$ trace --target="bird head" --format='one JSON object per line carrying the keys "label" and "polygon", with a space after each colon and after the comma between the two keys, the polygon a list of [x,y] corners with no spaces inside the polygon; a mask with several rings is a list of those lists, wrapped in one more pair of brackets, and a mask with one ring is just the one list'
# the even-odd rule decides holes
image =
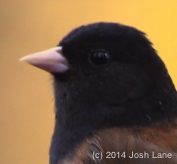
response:
{"label": "bird head", "polygon": [[[73,30],[65,37],[61,40],[57,47],[27,56],[21,59],[21,60],[47,71],[51,73],[54,78],[54,89],[56,110],[56,114],[59,118],[61,124],[71,126],[84,124],[88,124],[93,126],[110,125],[136,125],[144,123],[147,124],[165,117],[170,117],[176,113],[176,91],[171,79],[163,62],[157,54],[151,43],[146,37],[144,33],[135,28],[115,23],[107,23],[101,22],[79,27]],[[73,122],[73,125],[68,125],[67,122]]]}

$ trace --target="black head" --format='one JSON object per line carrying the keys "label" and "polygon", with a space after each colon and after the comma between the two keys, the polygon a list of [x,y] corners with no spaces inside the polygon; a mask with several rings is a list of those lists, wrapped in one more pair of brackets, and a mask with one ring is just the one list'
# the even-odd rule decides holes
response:
{"label": "black head", "polygon": [[153,48],[151,42],[146,38],[144,33],[132,27],[127,26],[115,23],[103,23],[101,22],[79,27],[69,33],[59,44],[62,48],[62,53],[69,63],[69,71],[63,74],[58,73],[54,73],[55,97],[55,101],[57,110],[56,112],[57,118],[61,124],[69,127],[80,126],[87,124],[91,126],[129,126],[147,124],[151,123],[155,121],[168,119],[176,115],[176,91],[171,79],[166,69],[164,64]]}

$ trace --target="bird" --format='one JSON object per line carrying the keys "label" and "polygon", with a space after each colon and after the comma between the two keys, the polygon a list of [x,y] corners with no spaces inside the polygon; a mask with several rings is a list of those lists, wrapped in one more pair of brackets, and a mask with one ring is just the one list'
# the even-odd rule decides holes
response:
{"label": "bird", "polygon": [[145,33],[135,27],[114,22],[95,22],[77,27],[69,32],[58,44],[56,47],[43,51],[31,54],[20,59],[22,61],[49,72],[53,78],[55,113],[55,125],[50,148],[49,164],[173,164],[177,163],[177,93],[173,82],[164,63]]}

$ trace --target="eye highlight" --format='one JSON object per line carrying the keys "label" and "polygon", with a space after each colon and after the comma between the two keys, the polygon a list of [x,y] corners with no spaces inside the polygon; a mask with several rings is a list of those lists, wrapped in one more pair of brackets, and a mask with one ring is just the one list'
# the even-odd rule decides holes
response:
{"label": "eye highlight", "polygon": [[102,66],[108,63],[110,58],[108,53],[104,50],[100,49],[96,50],[91,51],[90,55],[89,53],[89,62],[95,66]]}

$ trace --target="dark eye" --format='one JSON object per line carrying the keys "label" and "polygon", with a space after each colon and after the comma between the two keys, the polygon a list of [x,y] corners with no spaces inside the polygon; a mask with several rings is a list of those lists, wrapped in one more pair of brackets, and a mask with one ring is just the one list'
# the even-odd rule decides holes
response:
{"label": "dark eye", "polygon": [[109,55],[106,51],[102,50],[96,50],[92,51],[89,55],[89,62],[96,66],[101,66],[107,64],[109,60]]}

